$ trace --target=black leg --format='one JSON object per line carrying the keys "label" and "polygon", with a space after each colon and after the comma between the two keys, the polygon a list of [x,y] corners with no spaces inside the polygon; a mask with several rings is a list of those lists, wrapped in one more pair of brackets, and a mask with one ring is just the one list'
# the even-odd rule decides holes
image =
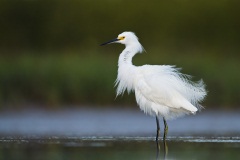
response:
{"label": "black leg", "polygon": [[166,121],[164,117],[163,116],[164,126],[164,135],[163,139],[164,147],[164,158],[165,160],[167,153],[168,155],[168,148],[166,140],[167,135],[168,131],[168,126]]}
{"label": "black leg", "polygon": [[157,128],[156,141],[158,142],[159,137],[160,135],[160,131],[159,120],[157,116],[156,115],[156,120]]}
{"label": "black leg", "polygon": [[160,133],[160,129],[159,120],[157,116],[156,117],[157,131],[156,138],[157,152],[156,160],[157,159],[158,159],[160,151],[160,145],[158,140],[159,140]]}
{"label": "black leg", "polygon": [[163,140],[165,141],[167,136],[168,130],[168,126],[166,121],[164,117],[163,116],[164,126],[164,135]]}

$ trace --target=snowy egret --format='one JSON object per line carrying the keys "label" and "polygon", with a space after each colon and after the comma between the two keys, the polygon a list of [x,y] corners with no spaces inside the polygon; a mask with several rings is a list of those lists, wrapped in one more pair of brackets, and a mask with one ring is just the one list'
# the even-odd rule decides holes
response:
{"label": "snowy egret", "polygon": [[116,81],[117,91],[117,96],[123,94],[127,89],[128,93],[134,91],[135,93],[136,101],[142,111],[149,115],[156,117],[157,128],[156,141],[157,141],[160,134],[159,116],[163,117],[164,125],[164,134],[163,139],[165,142],[168,130],[168,126],[166,120],[176,118],[188,114],[194,114],[203,107],[199,103],[203,100],[206,95],[205,86],[202,80],[198,82],[192,82],[189,75],[186,75],[179,72],[179,68],[175,68],[175,66],[167,65],[150,65],[136,66],[132,64],[132,59],[135,54],[140,53],[144,50],[137,37],[133,32],[124,32],[119,34],[117,38],[100,45],[104,45],[112,43],[120,43],[125,45],[125,48],[122,52],[119,57],[118,64],[118,73]]}

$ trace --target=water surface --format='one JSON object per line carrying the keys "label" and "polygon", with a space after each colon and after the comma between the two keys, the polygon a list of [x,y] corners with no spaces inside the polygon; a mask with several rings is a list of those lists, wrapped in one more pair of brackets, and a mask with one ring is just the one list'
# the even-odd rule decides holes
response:
{"label": "water surface", "polygon": [[[156,130],[155,118],[146,116],[141,112],[137,110],[117,109],[76,109],[72,110],[50,111],[39,110],[7,111],[0,113],[0,159],[38,160],[42,159],[46,160],[63,159],[80,160],[117,159],[141,160],[160,159],[164,159],[164,146],[162,142],[160,151],[157,158],[157,150],[155,140],[154,142]],[[240,143],[240,112],[212,111],[205,111],[193,116],[188,116],[172,121],[168,121],[169,129],[169,135],[167,140],[168,152],[165,159],[239,159]],[[161,121],[161,129],[164,127]]]}
{"label": "water surface", "polygon": [[[135,160],[164,159],[164,149],[162,142],[161,145],[160,152],[157,158],[157,151],[155,142],[153,137],[78,137],[46,137],[24,138],[23,137],[13,138],[2,137],[0,141],[0,147],[1,159],[37,160],[40,159],[48,160],[66,159],[77,160],[81,159],[96,160],[100,159],[111,160],[115,159],[120,160],[124,159]],[[167,141],[168,152],[165,158],[166,159],[221,159],[239,159],[240,141],[240,137],[219,137],[215,138],[197,137],[169,137]]]}

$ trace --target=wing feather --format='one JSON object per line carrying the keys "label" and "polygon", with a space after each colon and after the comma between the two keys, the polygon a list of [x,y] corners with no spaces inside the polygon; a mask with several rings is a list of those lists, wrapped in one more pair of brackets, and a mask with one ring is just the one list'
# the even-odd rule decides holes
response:
{"label": "wing feather", "polygon": [[149,101],[153,102],[153,103],[169,107],[175,109],[183,108],[184,109],[194,113],[199,109],[201,108],[200,102],[204,99],[206,93],[203,82],[201,81],[197,83],[190,81],[190,76],[186,75],[180,73],[178,69],[173,66],[165,65],[158,66],[156,65],[143,65],[139,70],[140,73],[138,79],[142,79],[136,82],[136,88],[137,92],[140,92],[142,96]]}

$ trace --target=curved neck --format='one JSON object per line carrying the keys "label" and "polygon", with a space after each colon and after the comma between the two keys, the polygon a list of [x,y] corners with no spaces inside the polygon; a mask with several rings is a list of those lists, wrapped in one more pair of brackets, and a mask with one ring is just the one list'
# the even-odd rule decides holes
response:
{"label": "curved neck", "polygon": [[122,64],[131,64],[132,66],[132,60],[133,56],[139,52],[142,52],[143,49],[140,43],[138,42],[139,43],[134,43],[130,45],[127,45],[125,49],[122,52],[119,57],[118,65],[120,66]]}
{"label": "curved neck", "polygon": [[133,56],[137,53],[130,52],[132,51],[124,50],[123,51],[120,55],[119,58],[118,63],[119,67],[121,64],[132,64],[132,60]]}

